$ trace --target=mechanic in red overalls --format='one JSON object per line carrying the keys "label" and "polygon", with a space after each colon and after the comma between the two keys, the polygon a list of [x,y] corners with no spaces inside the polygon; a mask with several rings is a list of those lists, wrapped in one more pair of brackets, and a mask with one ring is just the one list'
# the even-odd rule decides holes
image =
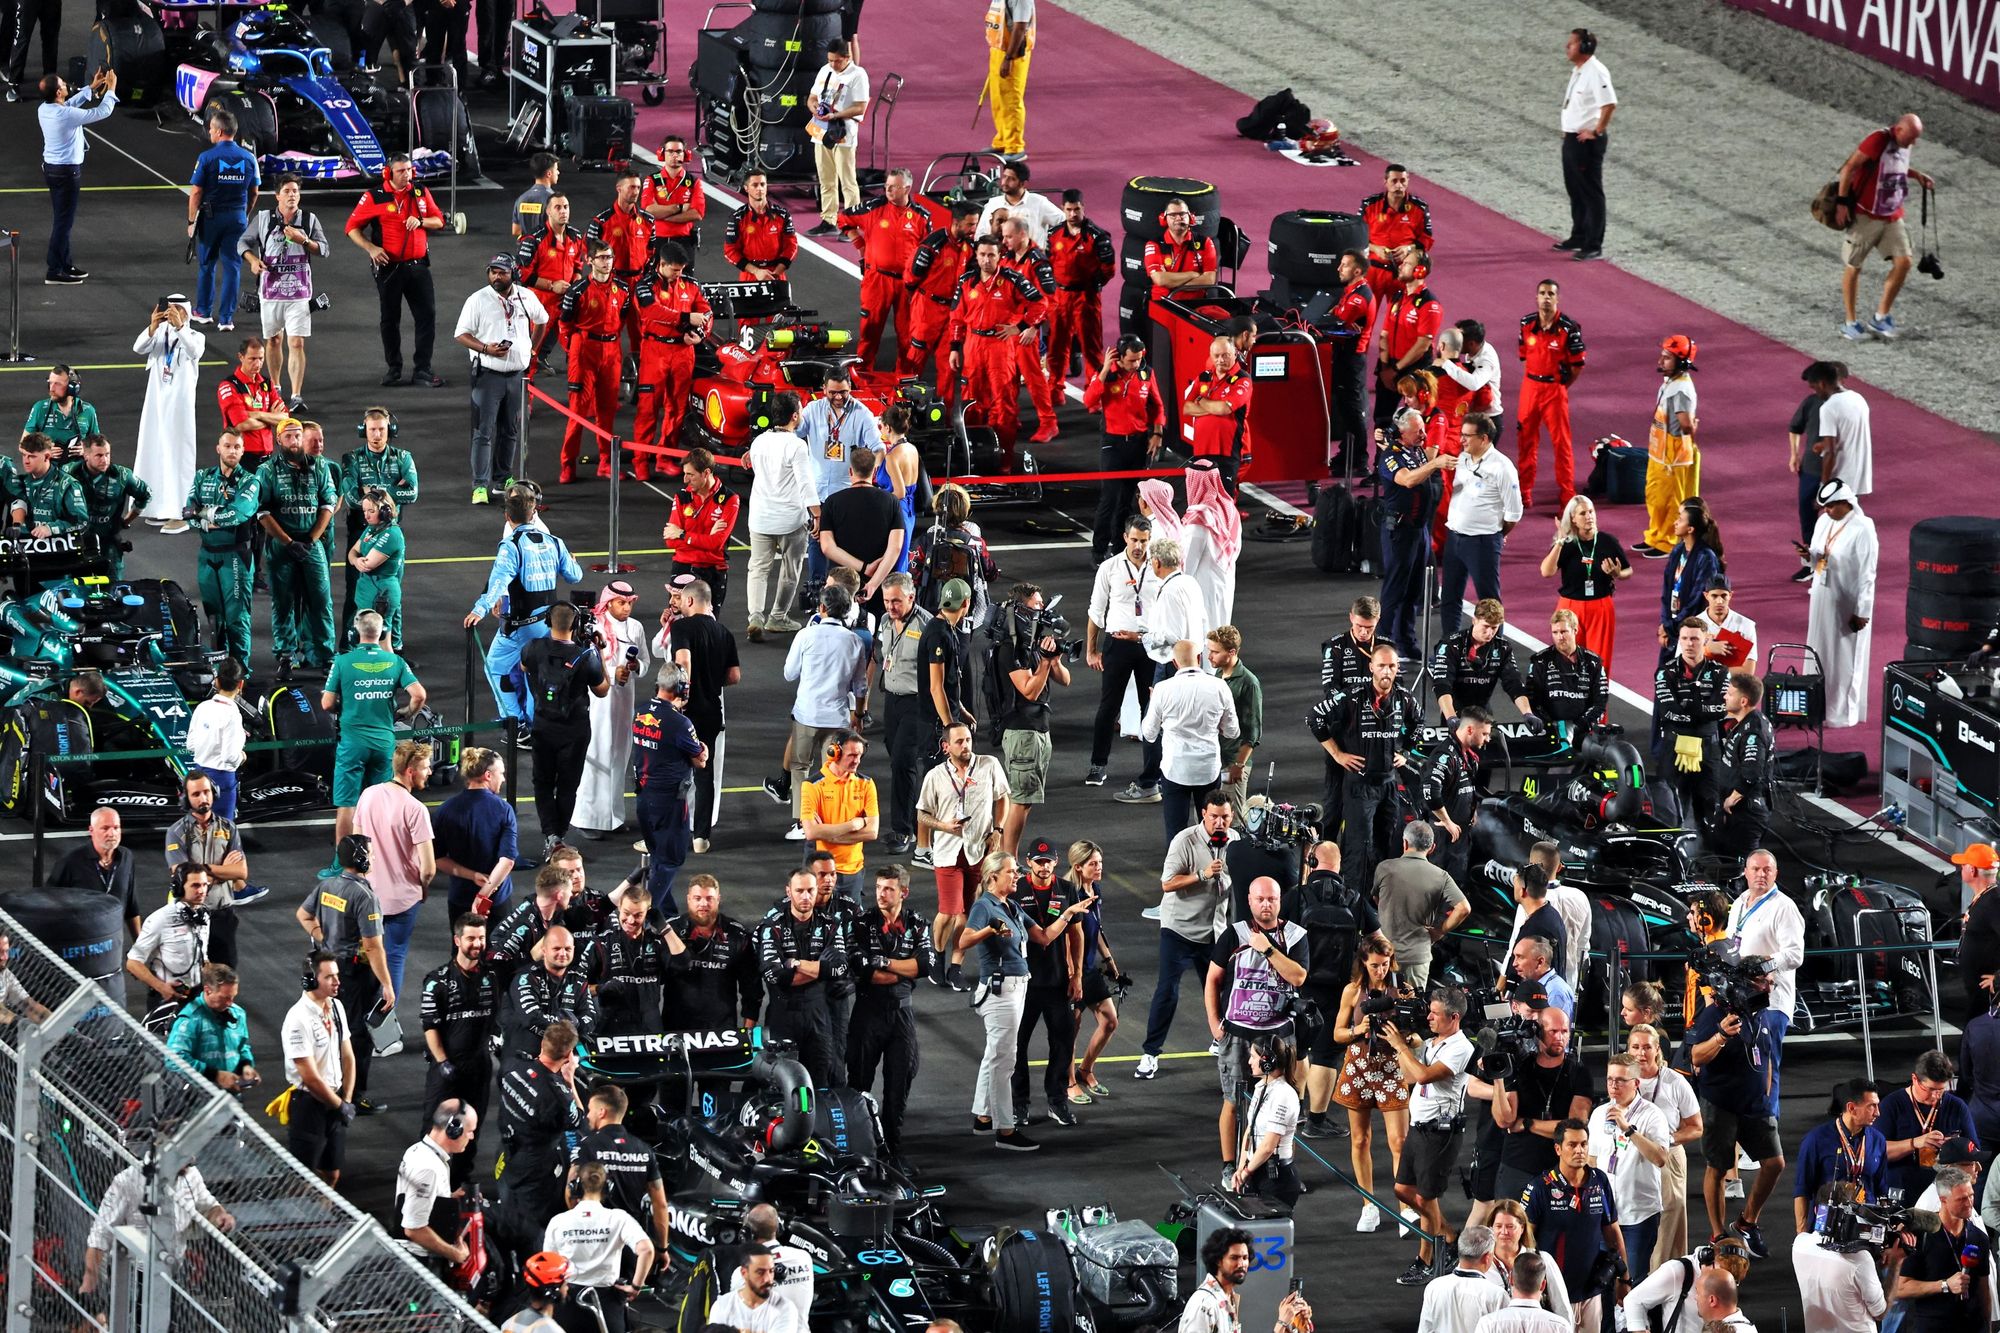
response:
{"label": "mechanic in red overalls", "polygon": [[[660,244],[654,260],[654,274],[643,280],[632,294],[639,341],[637,409],[633,443],[646,446],[678,447],[694,371],[695,345],[705,334],[713,319],[708,300],[696,282],[684,276],[690,256],[678,240]],[[674,459],[643,452],[635,452],[634,475],[639,480],[649,480],[658,457],[658,469],[666,476],[679,475],[681,467]]]}
{"label": "mechanic in red overalls", "polygon": [[[614,431],[622,364],[621,347],[630,316],[630,294],[613,276],[615,256],[609,243],[594,239],[589,246],[588,278],[572,285],[563,297],[561,310],[570,341],[567,347],[570,412],[608,432]],[[570,420],[561,445],[558,483],[574,482],[582,435],[581,423]],[[611,464],[608,448],[598,447],[598,476],[608,477]]]}
{"label": "mechanic in red overalls", "polygon": [[1421,250],[1406,250],[1400,267],[1404,285],[1388,299],[1377,361],[1373,417],[1379,440],[1394,435],[1392,417],[1402,401],[1395,384],[1407,371],[1426,368],[1432,360],[1436,337],[1444,322],[1442,305],[1426,285],[1430,264],[1428,253]]}
{"label": "mechanic in red overalls", "polygon": [[698,226],[705,216],[706,198],[701,182],[686,170],[688,152],[685,140],[680,135],[667,135],[660,149],[661,170],[644,180],[638,207],[652,220],[654,241],[678,240],[691,254],[698,244]]}
{"label": "mechanic in red overalls", "polygon": [[1334,451],[1330,472],[1335,475],[1367,474],[1370,470],[1367,442],[1368,428],[1366,354],[1377,301],[1368,279],[1369,266],[1366,257],[1353,250],[1342,254],[1337,270],[1343,288],[1329,315],[1327,325],[1331,331],[1332,381],[1330,436]]}
{"label": "mechanic in red overalls", "polygon": [[272,455],[275,427],[290,415],[285,397],[265,375],[265,342],[255,337],[245,339],[239,351],[237,368],[216,385],[216,397],[225,428],[241,435],[244,448],[243,467],[254,469]]}
{"label": "mechanic in red overalls", "polygon": [[1004,469],[1012,474],[1017,463],[1019,347],[1034,347],[1047,311],[1040,289],[1017,269],[1002,267],[1000,243],[984,236],[977,242],[974,270],[960,279],[951,318],[949,364],[952,371],[964,371],[971,400],[982,410],[999,437]]}
{"label": "mechanic in red overalls", "polygon": [[785,206],[769,199],[768,177],[761,170],[746,177],[742,186],[746,204],[732,215],[726,227],[723,250],[725,261],[736,268],[742,281],[785,281],[798,250],[798,234]]}
{"label": "mechanic in red overalls", "polygon": [[861,251],[860,325],[857,351],[861,369],[874,370],[885,329],[893,315],[899,349],[911,339],[909,298],[904,284],[912,255],[931,229],[930,213],[912,202],[912,180],[907,168],[891,168],[885,179],[885,196],[873,197],[839,218],[840,230]]}
{"label": "mechanic in red overalls", "polygon": [[1384,190],[1363,199],[1359,213],[1369,232],[1369,283],[1378,296],[1386,298],[1401,288],[1400,274],[1403,257],[1411,248],[1428,252],[1435,246],[1428,204],[1408,194],[1409,177],[1407,167],[1392,162],[1385,167]]}
{"label": "mechanic in red overalls", "polygon": [[642,184],[637,173],[626,170],[616,180],[614,206],[596,215],[586,230],[586,238],[592,242],[601,240],[610,245],[614,255],[613,276],[628,287],[649,270],[654,239],[654,225],[651,217],[638,207]]}
{"label": "mechanic in red overalls", "polygon": [[562,297],[572,283],[583,279],[586,241],[582,234],[570,226],[571,204],[567,194],[557,190],[544,201],[542,229],[523,237],[515,256],[517,280],[534,290],[552,317],[537,329],[533,369],[538,369],[551,335],[557,348],[567,347],[567,332],[554,312],[559,309]]}
{"label": "mechanic in red overalls", "polygon": [[960,201],[952,205],[950,226],[931,232],[914,250],[905,280],[910,312],[910,340],[899,348],[898,370],[905,375],[925,375],[927,364],[934,364],[939,395],[949,403],[958,400],[957,376],[948,364],[951,313],[961,278],[973,264],[975,232],[981,209],[977,203]]}
{"label": "mechanic in red overalls", "polygon": [[672,576],[694,575],[710,585],[712,605],[719,611],[726,603],[728,580],[728,543],[739,516],[740,497],[723,485],[712,453],[698,446],[687,453],[682,488],[675,497],[663,530],[663,543],[673,551]]}
{"label": "mechanic in red overalls", "polygon": [[415,181],[411,155],[398,151],[388,156],[381,185],[366,189],[348,218],[345,229],[350,240],[369,255],[378,294],[382,343],[387,370],[380,382],[385,386],[403,383],[400,323],[402,305],[407,304],[413,319],[412,384],[432,388],[444,387],[445,381],[434,373],[431,364],[435,331],[435,296],[428,255],[429,234],[444,227],[444,213],[429,190]]}
{"label": "mechanic in red overalls", "polygon": [[1584,338],[1579,323],[1560,311],[1558,283],[1546,279],[1537,286],[1536,311],[1520,319],[1518,353],[1525,367],[1518,411],[1517,465],[1523,505],[1531,507],[1541,431],[1546,427],[1549,434],[1558,491],[1558,509],[1575,496],[1574,461],[1567,389],[1584,370],[1585,356]]}
{"label": "mechanic in red overalls", "polygon": [[1219,273],[1219,251],[1213,239],[1195,236],[1192,230],[1192,212],[1186,201],[1176,197],[1168,201],[1159,218],[1166,234],[1162,241],[1145,243],[1143,260],[1144,270],[1151,282],[1153,297],[1173,297],[1181,294],[1196,295],[1215,284]]}
{"label": "mechanic in red overalls", "polygon": [[1251,377],[1243,368],[1232,340],[1218,335],[1212,342],[1207,366],[1192,379],[1184,391],[1181,406],[1181,429],[1194,457],[1213,459],[1231,496],[1237,493],[1239,469],[1251,458],[1252,449],[1247,420],[1252,393]]}
{"label": "mechanic in red overalls", "polygon": [[1085,375],[1094,377],[1103,364],[1103,337],[1102,290],[1117,273],[1117,258],[1110,233],[1087,218],[1080,189],[1065,189],[1061,201],[1066,223],[1048,233],[1047,255],[1057,288],[1051,297],[1050,335],[1047,360],[1051,379],[1058,382],[1066,379],[1072,347],[1080,354]]}
{"label": "mechanic in red overalls", "polygon": [[[1016,273],[1032,286],[1045,307],[1055,289],[1055,281],[1046,253],[1033,245],[1031,229],[1026,221],[1009,217],[1000,227],[1002,245],[1000,266]],[[1057,437],[1058,429],[1053,399],[1052,377],[1044,367],[1039,340],[1020,343],[1016,349],[1019,376],[1027,385],[1037,421],[1037,429],[1031,438],[1033,443],[1045,443]]]}

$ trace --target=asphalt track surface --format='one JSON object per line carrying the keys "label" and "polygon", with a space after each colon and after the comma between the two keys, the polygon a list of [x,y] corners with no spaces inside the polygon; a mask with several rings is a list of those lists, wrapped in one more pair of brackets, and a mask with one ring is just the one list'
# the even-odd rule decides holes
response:
{"label": "asphalt track surface", "polygon": [[[1129,1078],[1152,984],[1154,927],[1138,914],[1155,899],[1161,834],[1155,810],[1118,807],[1109,795],[1136,771],[1136,746],[1119,743],[1110,788],[1081,788],[1094,683],[1082,672],[1056,712],[1052,798],[1028,826],[1060,843],[1088,834],[1108,850],[1107,928],[1138,983],[1103,1068],[1116,1097],[1081,1113],[1081,1128],[1037,1127],[1043,1153],[1008,1159],[968,1133],[965,1116],[982,1033],[960,998],[925,986],[917,992],[924,1057],[905,1141],[928,1182],[948,1186],[950,1213],[969,1222],[1030,1222],[1051,1205],[1110,1201],[1124,1216],[1157,1220],[1176,1194],[1156,1162],[1203,1181],[1215,1173],[1215,1084],[1196,992],[1186,990],[1159,1080],[1141,1084]],[[470,234],[436,238],[443,390],[381,389],[373,294],[361,256],[337,242],[319,277],[335,300],[313,337],[307,396],[338,452],[365,406],[386,400],[423,471],[407,589],[409,647],[441,711],[454,720],[464,711],[461,615],[480,588],[500,522],[498,510],[466,507],[464,371],[456,349],[443,348],[456,308],[506,238],[506,203],[526,181],[518,169],[494,168],[505,189],[465,193]],[[75,254],[94,277],[83,288],[24,287],[22,345],[38,362],[0,368],[0,412],[22,412],[42,390],[42,366],[56,358],[81,367],[120,460],[128,462],[143,383],[128,341],[159,293],[190,288],[194,273],[180,264],[180,201],[169,196],[201,145],[176,126],[163,131],[149,114],[121,114],[99,126],[89,161]],[[1320,769],[1301,719],[1316,694],[1317,643],[1337,626],[1334,609],[1373,585],[1310,575],[1302,547],[1249,543],[1238,572],[1241,589],[1293,589],[1238,600],[1248,662],[1266,685],[1266,739],[1257,766],[1276,760],[1279,797],[1314,797]],[[714,852],[690,864],[722,879],[725,910],[750,919],[771,899],[799,849],[780,840],[786,816],[755,792],[777,763],[790,696],[779,677],[782,647],[744,644],[746,682],[731,693],[728,792]],[[1341,1306],[1333,1326],[1408,1330],[1417,1324],[1418,1294],[1389,1284],[1412,1250],[1389,1231],[1355,1235],[1356,1199],[1303,1152],[1310,1194],[1298,1210],[1298,1268],[1324,1311]],[[243,915],[243,993],[267,1072],[279,1068],[276,1023],[296,994],[296,961],[305,944],[290,915],[327,859],[328,821],[264,827],[252,875],[275,892]],[[396,1157],[417,1132],[423,1062],[412,1053],[377,1063],[373,1091],[391,1111],[356,1125],[343,1193],[387,1218]],[[981,512],[1008,579],[1031,579],[1079,604],[1087,598],[1090,568],[1084,543],[1060,531],[1065,514],[1087,513],[1087,492],[1060,492],[1031,529],[1022,511]],[[1844,1041],[1788,1050],[1785,1137],[1791,1143],[1818,1117],[1825,1087],[1858,1067],[1858,1048]],[[1797,1305],[1787,1269],[1786,1184],[1768,1214],[1774,1259],[1759,1266],[1746,1291],[1746,1310],[1769,1329]],[[635,542],[642,616],[657,615],[667,559],[650,539],[666,508],[662,496],[628,490],[623,525]],[[34,279],[47,208],[31,156],[16,152],[0,169],[0,219],[18,217]],[[595,481],[555,491],[548,521],[580,554],[604,550],[607,489]],[[191,582],[194,541],[144,530],[127,569]],[[417,979],[445,958],[445,922],[435,906],[420,925],[406,972],[403,1021],[415,1028]],[[800,300],[838,317],[853,311],[852,280],[810,260],[796,274]],[[1930,872],[1867,848],[1842,848],[1843,864],[1919,884]],[[593,882],[611,883],[633,864],[622,842],[584,845]],[[1088,465],[1092,435],[1071,407],[1051,462]],[[1923,1039],[1877,1037],[1879,1072],[1899,1079]],[[570,177],[581,213],[609,203],[608,176]],[[212,384],[225,369],[218,350],[202,370],[201,435],[213,438]],[[534,472],[546,472],[555,437],[545,416],[533,426]],[[334,231],[352,200],[343,190],[309,202]],[[18,882],[25,882],[27,846],[17,825],[5,831]],[[268,676],[268,617],[260,598],[256,670]],[[29,108],[0,111],[19,137],[33,133]],[[158,854],[159,834],[135,830],[129,841],[144,857]],[[523,774],[523,844],[539,841]],[[1345,1141],[1312,1144],[1344,1171]],[[932,896],[922,878],[912,903],[928,912]],[[1377,1137],[1377,1180],[1388,1180],[1388,1161]],[[490,700],[475,698],[473,712],[490,716]],[[724,617],[741,634],[740,608]]]}

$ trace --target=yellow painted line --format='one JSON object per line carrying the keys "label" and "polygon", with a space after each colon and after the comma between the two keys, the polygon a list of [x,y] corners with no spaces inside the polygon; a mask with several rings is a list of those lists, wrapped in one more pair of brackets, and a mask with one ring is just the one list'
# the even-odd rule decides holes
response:
{"label": "yellow painted line", "polygon": [[[136,184],[132,185],[97,185],[80,187],[82,192],[151,191],[172,191],[183,192],[183,187],[175,185],[157,184]],[[0,194],[46,194],[46,187],[0,187]]]}
{"label": "yellow painted line", "polygon": [[[1159,1060],[1214,1059],[1205,1048],[1200,1050],[1179,1052],[1166,1052],[1159,1056]],[[1107,1064],[1136,1063],[1141,1057],[1137,1054],[1129,1055],[1103,1055],[1094,1063]],[[1047,1067],[1048,1060],[1030,1060],[1030,1067]]]}
{"label": "yellow painted line", "polygon": [[[72,365],[77,371],[143,371],[148,369],[148,363],[131,363]],[[33,373],[47,375],[50,362],[45,361],[40,363],[13,365],[0,365],[0,373]],[[218,367],[232,363],[221,360],[200,362],[201,367]]]}
{"label": "yellow painted line", "polygon": [[[490,554],[450,557],[429,557],[405,560],[405,565],[424,565],[454,563],[483,563],[490,564],[495,557]],[[635,550],[625,550],[620,552],[621,557],[659,555],[668,553],[666,548],[642,548]],[[609,551],[577,552],[571,554],[580,561],[609,557]]]}

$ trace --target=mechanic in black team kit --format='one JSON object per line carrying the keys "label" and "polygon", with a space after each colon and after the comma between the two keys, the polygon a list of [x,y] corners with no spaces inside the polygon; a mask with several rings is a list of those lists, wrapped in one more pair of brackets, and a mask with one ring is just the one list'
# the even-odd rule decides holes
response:
{"label": "mechanic in black team kit", "polygon": [[[1381,605],[1375,597],[1364,595],[1355,599],[1348,611],[1349,632],[1328,639],[1322,643],[1320,681],[1324,697],[1329,699],[1340,692],[1359,693],[1366,691],[1370,684],[1369,660],[1377,644],[1376,635],[1381,616]],[[1344,770],[1329,754],[1325,761],[1325,785],[1322,802],[1329,818],[1341,808]]]}
{"label": "mechanic in black team kit", "polygon": [[864,961],[845,1054],[848,1085],[856,1090],[869,1091],[879,1065],[883,1076],[880,1117],[886,1153],[893,1159],[901,1156],[901,1130],[910,1090],[919,1068],[918,1036],[911,996],[918,978],[934,974],[937,956],[926,920],[906,907],[910,879],[902,865],[890,864],[875,873],[875,908],[860,915],[854,944],[855,956]]}
{"label": "mechanic in black team kit", "polygon": [[1405,767],[1422,718],[1421,708],[1410,693],[1396,684],[1400,658],[1393,645],[1376,644],[1369,659],[1371,681],[1363,691],[1338,691],[1315,706],[1307,716],[1312,736],[1343,771],[1340,844],[1344,874],[1357,886],[1372,885],[1375,866],[1381,857],[1378,826],[1395,805],[1399,771]]}
{"label": "mechanic in black team kit", "polygon": [[665,943],[649,922],[653,898],[643,886],[632,886],[617,900],[615,925],[590,939],[584,949],[583,970],[590,984],[596,988],[600,1008],[599,1033],[606,1035],[636,1035],[660,1032],[662,1021],[662,982],[667,954]]}
{"label": "mechanic in black team kit", "polygon": [[1088,907],[1071,884],[1057,876],[1058,851],[1048,838],[1036,838],[1023,847],[1027,869],[1013,897],[1027,923],[1028,984],[1012,1073],[1012,1095],[1016,1125],[1029,1124],[1029,1039],[1037,1022],[1045,1029],[1049,1046],[1044,1083],[1049,1118],[1057,1124],[1073,1126],[1078,1123],[1068,1104],[1069,1073],[1074,1053],[1077,1003],[1082,997],[1083,932],[1067,929]]}
{"label": "mechanic in black team kit", "polygon": [[1657,731],[1653,746],[1656,771],[1667,773],[1680,798],[1680,818],[1688,828],[1697,820],[1709,823],[1718,806],[1719,725],[1724,715],[1728,669],[1705,655],[1709,634],[1698,618],[1685,620],[1678,631],[1676,655],[1664,663],[1656,673],[1654,718]]}
{"label": "mechanic in black team kit", "polygon": [[1774,729],[1760,708],[1765,687],[1753,671],[1731,672],[1724,696],[1725,716],[1720,725],[1717,788],[1721,796],[1716,809],[1713,843],[1717,852],[1743,858],[1761,848],[1769,824],[1774,772]]}
{"label": "mechanic in black team kit", "polygon": [[[500,988],[493,973],[482,965],[487,933],[485,918],[468,913],[453,921],[453,958],[424,976],[421,992],[421,1024],[428,1059],[422,1120],[427,1124],[433,1112],[447,1100],[461,1100],[483,1120],[493,1080],[491,1043],[497,1024]],[[454,1190],[460,1188],[472,1177],[477,1151],[477,1130],[462,1152],[452,1155],[449,1170]]]}
{"label": "mechanic in black team kit", "polygon": [[1550,619],[1550,646],[1533,655],[1527,667],[1525,689],[1531,712],[1546,724],[1568,728],[1572,745],[1580,742],[1580,734],[1603,718],[1608,702],[1608,681],[1602,659],[1578,643],[1579,622],[1573,610],[1557,609]]}
{"label": "mechanic in black team kit", "polygon": [[1504,610],[1499,600],[1488,598],[1476,603],[1469,626],[1439,641],[1432,659],[1433,684],[1443,718],[1458,718],[1471,705],[1488,710],[1495,687],[1501,687],[1526,718],[1535,716],[1513,645],[1503,634]]}
{"label": "mechanic in black team kit", "polygon": [[675,1030],[723,1030],[755,1025],[762,1006],[762,981],[754,935],[748,926],[722,913],[720,884],[713,875],[702,873],[689,879],[685,896],[686,912],[669,921],[662,940],[666,949],[664,1018],[667,1026]]}
{"label": "mechanic in black team kit", "polygon": [[793,871],[786,888],[787,912],[761,923],[756,936],[761,967],[768,994],[766,1024],[773,1036],[799,1044],[801,1060],[811,1074],[816,1088],[835,1086],[838,1081],[827,992],[829,974],[846,964],[840,949],[840,929],[830,916],[815,909],[816,884],[810,871]]}

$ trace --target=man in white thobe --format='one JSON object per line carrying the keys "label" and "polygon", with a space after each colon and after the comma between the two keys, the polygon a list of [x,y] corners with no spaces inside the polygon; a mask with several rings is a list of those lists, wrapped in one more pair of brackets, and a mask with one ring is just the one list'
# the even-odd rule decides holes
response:
{"label": "man in white thobe", "polygon": [[147,362],[147,387],[136,444],[133,472],[149,486],[152,498],[141,516],[154,523],[183,522],[182,509],[195,475],[197,377],[199,361],[205,349],[205,335],[191,324],[188,297],[177,293],[166,297],[162,307],[150,313],[147,329],[136,338],[132,349]]}
{"label": "man in white thobe", "polygon": [[625,791],[632,746],[631,722],[637,711],[637,683],[651,676],[653,658],[644,624],[632,614],[636,594],[631,584],[621,580],[608,584],[599,596],[595,620],[605,639],[602,657],[613,673],[607,694],[590,699],[591,738],[571,826],[595,834],[613,833],[626,823]]}
{"label": "man in white thobe", "polygon": [[1873,615],[1879,548],[1875,524],[1860,508],[1855,492],[1847,482],[1837,478],[1823,484],[1817,496],[1820,512],[1810,544],[1797,546],[1812,569],[1807,640],[1820,662],[1827,687],[1826,727],[1853,727],[1866,721],[1871,687],[1869,625]]}

